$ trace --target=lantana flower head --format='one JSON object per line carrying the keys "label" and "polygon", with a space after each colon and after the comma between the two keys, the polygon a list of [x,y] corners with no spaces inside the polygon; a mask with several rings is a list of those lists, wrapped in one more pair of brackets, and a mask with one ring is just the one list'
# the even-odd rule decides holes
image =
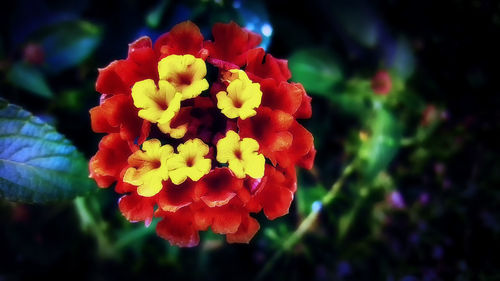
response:
{"label": "lantana flower head", "polygon": [[229,243],[248,243],[259,229],[259,222],[251,215],[262,211],[271,220],[288,213],[297,184],[295,167],[299,166],[308,169],[312,168],[316,151],[313,144],[313,135],[296,120],[311,118],[311,99],[300,84],[287,81],[292,77],[285,60],[277,59],[258,47],[261,37],[232,22],[228,24],[215,24],[212,31],[213,40],[205,40],[196,25],[188,21],[176,25],[171,31],[160,36],[154,44],[149,37],[143,37],[130,44],[128,58],[115,61],[99,71],[95,89],[101,93],[100,104],[90,110],[92,128],[96,133],[106,133],[99,145],[99,150],[89,163],[90,175],[103,189],[115,183],[115,192],[123,194],[118,204],[123,216],[131,222],[143,221],[148,226],[154,217],[160,218],[156,230],[158,235],[168,240],[171,244],[186,247],[199,244],[199,232],[210,228],[213,232],[224,235]]}

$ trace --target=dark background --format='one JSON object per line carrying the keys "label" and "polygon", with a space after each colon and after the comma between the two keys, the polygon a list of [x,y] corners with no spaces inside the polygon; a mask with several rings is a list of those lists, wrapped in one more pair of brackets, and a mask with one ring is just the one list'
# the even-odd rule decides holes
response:
{"label": "dark background", "polygon": [[[382,103],[398,125],[402,140],[422,132],[426,136],[395,149],[384,147],[373,168],[360,168],[347,182],[340,197],[321,211],[320,218],[303,240],[279,260],[266,278],[274,280],[500,280],[499,240],[500,236],[499,191],[500,166],[498,160],[499,129],[498,60],[500,29],[500,3],[496,1],[332,1],[311,0],[307,1],[75,1],[14,1],[3,3],[0,13],[0,96],[27,109],[52,124],[69,139],[89,158],[95,153],[100,136],[91,131],[88,110],[99,103],[99,95],[94,90],[97,68],[127,56],[127,44],[144,34],[155,38],[179,22],[190,19],[199,25],[206,38],[210,38],[210,27],[216,22],[234,20],[243,26],[269,24],[273,31],[266,51],[279,58],[289,58],[294,81],[303,82],[313,99],[313,118],[303,123],[314,134],[318,153],[313,172],[299,171],[299,191],[288,215],[270,222],[260,213],[261,229],[249,245],[228,245],[215,234],[204,233],[200,246],[189,250],[171,247],[150,229],[128,223],[120,215],[116,205],[117,195],[111,190],[99,190],[86,198],[92,218],[89,223],[73,201],[44,205],[22,204],[0,200],[0,280],[25,280],[61,277],[79,280],[125,280],[158,278],[173,280],[252,280],[307,214],[312,203],[320,198],[340,174],[343,167],[365,149],[358,136],[361,132],[376,133],[377,112],[358,101]],[[83,58],[66,65],[68,57],[59,58],[61,70],[46,63],[54,50],[40,43],[69,21],[92,24],[92,32],[83,34],[96,42],[88,52],[82,47],[73,50]],[[52,93],[49,98],[21,86],[18,78],[11,76],[16,63],[36,68]],[[366,87],[378,70],[389,70],[393,79],[393,91],[386,96],[378,96]],[[428,125],[423,125],[424,111],[431,104],[438,110]],[[306,64],[319,73],[310,77],[293,72]],[[403,60],[395,55],[401,47],[411,60]],[[316,81],[327,82],[328,87],[314,87]],[[27,45],[43,53],[26,53]],[[147,17],[161,12],[157,21]],[[396,83],[405,85],[397,91]]]}

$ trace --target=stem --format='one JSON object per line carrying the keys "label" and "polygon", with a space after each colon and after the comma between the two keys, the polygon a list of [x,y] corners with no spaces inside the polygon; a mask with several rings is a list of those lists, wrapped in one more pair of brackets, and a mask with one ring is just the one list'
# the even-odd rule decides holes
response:
{"label": "stem", "polygon": [[346,179],[350,176],[355,169],[355,162],[351,162],[348,166],[345,167],[340,176],[334,183],[331,187],[327,194],[321,199],[320,207],[314,208],[308,216],[303,220],[295,231],[283,242],[282,246],[275,254],[266,264],[256,277],[255,281],[263,280],[266,276],[272,269],[276,263],[286,251],[288,251],[294,246],[298,243],[305,234],[313,225],[317,218],[321,210],[321,205],[325,206],[331,203],[337,196]]}
{"label": "stem", "polygon": [[129,245],[148,236],[155,231],[157,222],[155,219],[151,224],[152,225],[147,226],[141,225],[125,234],[114,243],[113,248],[116,250],[120,250],[127,247]]}
{"label": "stem", "polygon": [[89,208],[86,199],[82,197],[79,197],[74,200],[75,209],[80,219],[82,229],[88,231],[96,237],[98,246],[98,251],[101,256],[106,257],[112,257],[114,252],[110,242],[105,232],[105,226],[102,222],[98,222],[98,220],[93,214]]}

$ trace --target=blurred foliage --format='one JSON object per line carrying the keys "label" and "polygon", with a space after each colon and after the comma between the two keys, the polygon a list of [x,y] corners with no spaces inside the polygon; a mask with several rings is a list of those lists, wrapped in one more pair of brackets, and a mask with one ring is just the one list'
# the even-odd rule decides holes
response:
{"label": "blurred foliage", "polygon": [[[79,175],[49,176],[50,184],[42,185],[33,180],[31,189],[67,190],[74,195],[90,188],[97,191],[74,200],[42,205],[15,203],[8,200],[27,201],[28,193],[18,193],[1,181],[0,280],[26,280],[67,276],[81,280],[137,279],[166,278],[173,280],[254,280],[263,269],[270,268],[262,278],[268,280],[423,280],[500,280],[500,260],[495,253],[499,250],[500,218],[498,214],[500,173],[498,159],[499,99],[489,87],[496,79],[498,43],[491,41],[500,35],[500,7],[493,1],[367,1],[363,0],[257,1],[242,0],[140,1],[22,1],[7,2],[0,12],[0,74],[0,95],[21,112],[32,111],[35,124],[49,123],[64,136],[57,134],[62,143],[69,145],[67,138],[89,159],[96,151],[100,136],[91,132],[88,110],[100,102],[94,87],[98,69],[113,60],[126,57],[127,44],[144,34],[155,38],[180,21],[191,19],[207,37],[214,22],[233,20],[264,37],[262,46],[279,58],[288,58],[294,81],[302,83],[313,98],[313,118],[302,123],[314,134],[318,154],[312,171],[298,170],[299,187],[289,215],[270,222],[257,215],[262,228],[249,245],[227,245],[217,234],[204,233],[199,248],[177,249],[154,234],[155,221],[148,227],[127,222],[117,210],[117,194],[86,185],[87,169],[81,164]],[[386,94],[375,94],[372,80],[381,69],[387,71],[391,84]],[[0,155],[21,145],[0,135]],[[12,126],[3,113],[7,105],[3,101],[0,122],[1,133]],[[60,142],[49,145],[35,126],[40,138],[31,140],[45,150]],[[36,201],[52,201],[51,194]],[[52,189],[62,182],[61,189]]]}
{"label": "blurred foliage", "polygon": [[331,95],[334,85],[338,83],[342,80],[342,75],[338,63],[328,51],[323,49],[301,49],[292,55],[289,59],[289,66],[292,73],[292,80],[302,83],[307,90],[327,97]]}
{"label": "blurred foliage", "polygon": [[33,36],[33,40],[39,43],[41,48],[43,48],[45,56],[45,61],[44,66],[50,73],[55,74],[79,64],[93,52],[100,40],[101,36],[101,29],[89,22],[85,21],[69,21],[46,27],[41,29]]}
{"label": "blurred foliage", "polygon": [[15,63],[12,67],[7,75],[8,80],[15,86],[45,98],[53,98],[54,95],[47,83],[44,76],[38,69],[26,64],[22,63]]}

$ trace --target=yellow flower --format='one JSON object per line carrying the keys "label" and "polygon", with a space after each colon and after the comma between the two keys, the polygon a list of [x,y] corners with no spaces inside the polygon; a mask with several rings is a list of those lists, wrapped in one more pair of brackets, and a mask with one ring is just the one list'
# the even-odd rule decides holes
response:
{"label": "yellow flower", "polygon": [[180,145],[177,148],[178,153],[169,159],[168,163],[169,175],[172,182],[177,185],[183,183],[188,177],[194,181],[198,180],[210,171],[211,167],[211,159],[205,157],[209,151],[209,147],[202,140],[195,138],[197,139],[191,139]]}
{"label": "yellow flower", "polygon": [[219,163],[228,163],[228,166],[238,178],[244,178],[246,174],[253,178],[262,178],[264,175],[265,163],[265,159],[263,155],[258,153],[259,145],[257,141],[251,138],[245,138],[241,141],[239,135],[231,130],[227,132],[226,136],[218,141],[217,145],[217,154],[216,158]]}
{"label": "yellow flower", "polygon": [[171,83],[175,87],[176,91],[182,93],[182,100],[193,98],[199,95],[209,87],[208,81],[204,78],[207,72],[206,65],[204,61],[191,55],[171,55],[162,59],[158,64],[159,76],[160,80],[165,80]]}
{"label": "yellow flower", "polygon": [[162,182],[168,179],[169,177],[167,161],[173,154],[173,148],[169,145],[162,145],[158,139],[146,140],[142,145],[142,150],[138,150],[129,157],[128,162],[132,167],[127,169],[124,175],[123,181],[138,186],[137,193],[142,196],[149,197],[156,195],[161,190],[163,185]]}
{"label": "yellow flower", "polygon": [[147,79],[135,83],[132,89],[132,96],[135,106],[140,109],[138,113],[138,116],[153,123],[158,123],[160,124],[169,122],[180,109],[181,94],[176,92],[175,88],[167,81],[159,80],[159,90],[152,79]]}
{"label": "yellow flower", "polygon": [[252,82],[248,77],[244,71],[237,69],[233,69],[229,71],[237,78],[231,81],[226,90],[228,91],[220,91],[216,96],[218,101],[217,106],[221,111],[225,115],[229,118],[235,118],[239,117],[243,119],[256,115],[255,108],[259,107],[262,97],[262,93],[260,89],[260,84]]}

